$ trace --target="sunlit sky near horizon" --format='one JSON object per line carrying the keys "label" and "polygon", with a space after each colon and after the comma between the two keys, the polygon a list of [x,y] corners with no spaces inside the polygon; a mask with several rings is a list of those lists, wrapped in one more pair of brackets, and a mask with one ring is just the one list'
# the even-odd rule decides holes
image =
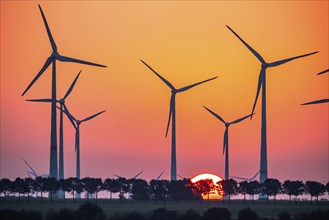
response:
{"label": "sunlit sky near horizon", "polygon": [[[114,178],[113,173],[130,178],[143,170],[140,178],[154,179],[164,170],[163,177],[169,180],[171,140],[164,138],[169,109],[170,89],[139,60],[142,59],[178,88],[216,76],[216,80],[209,82],[177,95],[176,100],[177,126],[177,173],[185,177],[193,177],[200,173],[210,173],[224,177],[224,159],[222,148],[225,126],[201,106],[205,105],[229,122],[250,113],[255,96],[261,64],[248,50],[224,25],[229,25],[269,62],[315,51],[320,53],[267,70],[267,101],[268,163],[269,177],[284,180],[288,179],[329,181],[329,168],[328,104],[301,106],[301,103],[329,97],[328,74],[315,75],[329,67],[329,21],[329,1],[324,1],[153,1],[66,1],[1,1],[1,119],[0,178],[27,177],[27,168],[22,159],[27,160],[39,174],[49,173],[50,135],[50,104],[30,103],[24,99],[51,98],[51,67],[46,71],[23,98],[22,93],[41,68],[52,51],[38,6],[42,6],[60,54],[106,65],[108,69],[69,63],[57,63],[57,97],[62,97],[79,71],[83,71],[66,103],[76,118],[83,118],[105,109],[106,113],[81,125],[81,176]],[[259,170],[260,152],[261,107],[258,101],[255,118],[230,126],[230,174],[236,176],[251,177]],[[75,176],[74,128],[65,118],[65,177]]]}

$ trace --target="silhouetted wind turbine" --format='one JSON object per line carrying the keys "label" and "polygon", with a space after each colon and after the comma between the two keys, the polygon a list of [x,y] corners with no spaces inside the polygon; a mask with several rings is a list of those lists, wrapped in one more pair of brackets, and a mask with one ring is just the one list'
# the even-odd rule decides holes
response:
{"label": "silhouetted wind turbine", "polygon": [[252,116],[251,114],[238,119],[232,122],[227,122],[221,117],[217,114],[211,110],[204,106],[203,107],[207,110],[214,116],[222,122],[223,122],[226,128],[225,130],[223,144],[223,155],[225,152],[225,180],[228,180],[230,176],[229,175],[229,138],[228,140],[229,134],[229,127],[230,125],[238,123]]}
{"label": "silhouetted wind turbine", "polygon": [[35,178],[40,176],[41,177],[46,177],[50,176],[46,174],[42,175],[38,175],[36,171],[34,170],[30,164],[28,164],[28,162],[23,159],[22,159],[25,164],[31,169],[26,171],[28,172],[27,173],[30,178],[34,178],[33,177]]}
{"label": "silhouetted wind turbine", "polygon": [[261,63],[261,70],[259,76],[256,97],[253,105],[252,112],[253,115],[254,111],[261,88],[262,90],[262,120],[261,118],[262,123],[261,130],[261,148],[260,171],[260,183],[264,182],[268,178],[267,159],[267,148],[266,115],[266,69],[269,67],[273,67],[278,66],[296,59],[308,56],[317,53],[319,51],[306,54],[285,59],[278,61],[267,63],[260,54],[249,45],[236,33],[228,26],[226,25],[229,30],[252,52]]}
{"label": "silhouetted wind turbine", "polygon": [[253,177],[249,178],[240,177],[234,176],[230,176],[230,178],[234,178],[242,180],[249,182],[253,181],[259,173],[261,171],[257,171],[257,172]]}
{"label": "silhouetted wind turbine", "polygon": [[[135,179],[143,173],[143,171],[140,172],[131,178],[131,179]],[[119,178],[126,178],[121,176],[120,175],[114,174],[113,174],[115,176]]]}
{"label": "silhouetted wind turbine", "polygon": [[167,122],[166,137],[167,137],[171,119],[172,117],[172,139],[171,160],[171,180],[177,180],[176,155],[176,115],[175,98],[177,93],[183,92],[203,83],[216,79],[218,76],[199,82],[194,84],[177,89],[167,80],[164,78],[154,70],[146,63],[142,60],[139,60],[144,64],[160,78],[171,90],[170,107],[168,123]]}
{"label": "silhouetted wind turbine", "polygon": [[[59,100],[55,100],[60,104],[60,133],[59,156],[59,179],[64,179],[64,140],[63,135],[64,137],[63,128],[63,113],[64,109],[67,110],[65,103],[65,99],[69,96],[73,89],[80,75],[81,71],[80,69],[80,71],[72,83],[68,90],[64,96],[64,97]],[[36,102],[52,102],[52,99],[33,99],[29,100],[25,100],[27,101]]]}
{"label": "silhouetted wind turbine", "polygon": [[[322,100],[318,100],[305,103],[301,104],[302,105],[308,105],[315,104],[328,103],[329,101],[329,99],[320,99]],[[323,73],[328,73],[329,71],[329,69],[328,69],[326,70],[325,70],[317,74],[318,75],[325,74]]]}
{"label": "silhouetted wind turbine", "polygon": [[45,63],[41,69],[35,77],[22,94],[22,97],[38,79],[48,67],[52,63],[52,94],[51,117],[51,126],[50,161],[50,176],[58,178],[57,155],[57,130],[56,99],[56,60],[64,62],[71,62],[102,67],[106,67],[106,66],[98,64],[77,59],[65,56],[63,56],[58,53],[57,46],[54,40],[52,35],[48,24],[44,14],[40,5],[38,5],[45,25],[52,49],[52,54],[47,59]]}

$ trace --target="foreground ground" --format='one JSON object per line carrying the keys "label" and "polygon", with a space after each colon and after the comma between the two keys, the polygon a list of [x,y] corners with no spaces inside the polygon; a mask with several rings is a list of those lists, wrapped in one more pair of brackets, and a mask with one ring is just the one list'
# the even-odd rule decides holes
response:
{"label": "foreground ground", "polygon": [[[183,213],[187,210],[192,209],[202,214],[203,212],[212,207],[225,207],[229,209],[232,214],[232,218],[236,219],[239,211],[248,207],[255,211],[259,216],[264,217],[272,218],[283,212],[287,212],[293,215],[300,213],[314,211],[319,209],[324,211],[329,209],[329,202],[322,201],[317,205],[314,201],[311,205],[309,201],[298,201],[296,205],[293,201],[290,206],[288,201],[278,201],[274,205],[272,200],[268,205],[265,201],[256,201],[253,203],[250,201],[246,201],[246,205],[242,200],[232,200],[230,203],[221,201],[210,201],[209,203],[206,201],[170,201],[166,202],[165,208]],[[76,210],[79,206],[87,201],[85,199],[73,202],[71,199],[65,201],[61,200],[55,200],[52,202],[48,200],[33,199],[28,203],[25,198],[19,202],[15,199],[10,199],[5,203],[1,197],[0,204],[0,210],[7,209],[18,210],[35,210],[41,212],[44,216],[52,209],[56,211],[65,208]],[[148,201],[143,203],[135,201],[126,200],[121,202],[117,200],[109,200],[101,199],[96,202],[103,210],[107,216],[111,216],[117,213],[124,213],[136,211],[144,214],[158,208],[163,208],[164,206],[163,202]],[[91,203],[96,201],[94,199],[90,199]]]}

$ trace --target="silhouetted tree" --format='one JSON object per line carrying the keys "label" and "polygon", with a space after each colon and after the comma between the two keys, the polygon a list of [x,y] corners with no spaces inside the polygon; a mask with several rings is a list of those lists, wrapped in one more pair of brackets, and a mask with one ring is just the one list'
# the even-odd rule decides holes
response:
{"label": "silhouetted tree", "polygon": [[201,193],[201,194],[207,196],[208,204],[209,202],[209,195],[213,193],[215,193],[216,187],[212,179],[202,179],[198,181],[193,183],[194,187],[196,188],[198,193],[202,192]]}
{"label": "silhouetted tree", "polygon": [[131,195],[133,200],[140,200],[141,202],[145,200],[149,200],[150,196],[150,189],[148,184],[147,181],[140,179],[132,179],[131,182]]}
{"label": "silhouetted tree", "polygon": [[247,187],[247,191],[246,189],[247,194],[251,195],[252,199],[252,204],[254,201],[254,195],[255,195],[260,193],[261,187],[260,183],[257,181],[255,180],[251,182],[248,182]]}
{"label": "silhouetted tree", "polygon": [[129,182],[126,178],[118,177],[120,178],[116,179],[116,183],[118,187],[119,197],[120,201],[122,201],[125,197],[124,195],[130,191],[130,186]]}
{"label": "silhouetted tree", "polygon": [[14,193],[18,193],[18,200],[20,203],[21,194],[24,194],[28,192],[29,190],[28,186],[24,180],[25,179],[23,179],[19,177],[18,177],[13,181],[12,186],[12,192]]}
{"label": "silhouetted tree", "polygon": [[48,191],[46,184],[46,178],[39,176],[37,177],[36,177],[33,185],[34,191],[39,192],[40,192],[40,198],[42,201],[43,197],[43,193]]}
{"label": "silhouetted tree", "polygon": [[281,192],[282,186],[280,181],[276,179],[267,178],[261,185],[261,190],[264,194],[268,195],[267,200],[267,204],[270,196],[274,196],[274,203],[276,203],[276,196]]}
{"label": "silhouetted tree", "polygon": [[[228,195],[229,200],[229,204],[230,202],[231,195],[236,195],[238,193],[238,189],[237,182],[233,179],[230,179],[226,180],[222,180],[218,182],[219,186],[220,184],[224,192],[224,196],[227,195]],[[223,200],[224,202],[224,199]]]}
{"label": "silhouetted tree", "polygon": [[47,192],[48,190],[50,197],[51,201],[53,201],[53,194],[59,190],[60,188],[60,187],[59,183],[55,177],[46,177],[48,178],[44,178],[44,186]]}
{"label": "silhouetted tree", "polygon": [[230,211],[226,208],[222,208],[216,207],[215,208],[211,208],[207,210],[201,218],[201,220],[229,220],[231,219],[231,215]]}
{"label": "silhouetted tree", "polygon": [[29,203],[30,199],[30,193],[33,193],[34,189],[34,181],[36,180],[31,179],[33,178],[28,177],[24,179],[24,181],[26,185],[27,189],[26,194],[27,192],[27,200]]}
{"label": "silhouetted tree", "polygon": [[65,195],[65,192],[69,193],[72,192],[72,179],[70,178],[66,178],[68,179],[60,179],[59,181],[60,189],[64,192],[63,195],[64,203],[66,199]]}
{"label": "silhouetted tree", "polygon": [[75,194],[77,193],[81,193],[83,191],[83,187],[80,179],[79,179],[75,177],[70,177],[69,179],[68,177],[68,181],[71,183],[71,187],[70,187],[72,190],[73,202],[75,202]]}
{"label": "silhouetted tree", "polygon": [[238,216],[238,220],[260,220],[260,219],[256,212],[255,212],[249,208],[245,208],[247,209],[244,209],[240,211],[239,210]]}
{"label": "silhouetted tree", "polygon": [[165,180],[151,180],[150,183],[150,191],[152,198],[156,201],[158,200],[163,201],[164,206],[165,208],[166,202],[166,197],[167,199],[168,191],[169,181]]}
{"label": "silhouetted tree", "polygon": [[4,194],[4,200],[6,203],[8,193],[9,193],[12,187],[12,181],[10,179],[6,178],[2,178],[0,181],[0,192]]}
{"label": "silhouetted tree", "polygon": [[89,199],[89,195],[91,194],[95,194],[96,198],[96,201],[97,203],[98,193],[102,188],[103,183],[101,178],[96,178],[86,177],[82,179],[81,180],[83,187],[83,188],[87,193],[87,200]]}
{"label": "silhouetted tree", "polygon": [[239,182],[238,192],[244,196],[244,203],[246,202],[246,198],[248,183],[247,181],[241,181],[243,182]]}
{"label": "silhouetted tree", "polygon": [[302,182],[303,181],[295,181],[285,180],[282,186],[283,187],[283,191],[284,193],[289,195],[289,204],[291,204],[291,196],[294,195],[296,200],[295,199],[295,203],[297,203],[297,196],[303,194],[305,190],[304,185]]}
{"label": "silhouetted tree", "polygon": [[190,179],[182,179],[184,180],[170,181],[168,188],[168,195],[174,200],[183,200],[200,199],[200,196],[194,194],[194,186]]}
{"label": "silhouetted tree", "polygon": [[306,181],[305,185],[306,187],[306,192],[311,195],[311,204],[312,202],[312,198],[315,197],[317,198],[317,205],[318,203],[318,197],[324,194],[325,192],[325,187],[322,183],[314,181]]}
{"label": "silhouetted tree", "polygon": [[102,190],[108,191],[110,194],[110,198],[112,201],[112,193],[118,192],[118,190],[114,190],[114,179],[110,178],[108,178],[103,181]]}

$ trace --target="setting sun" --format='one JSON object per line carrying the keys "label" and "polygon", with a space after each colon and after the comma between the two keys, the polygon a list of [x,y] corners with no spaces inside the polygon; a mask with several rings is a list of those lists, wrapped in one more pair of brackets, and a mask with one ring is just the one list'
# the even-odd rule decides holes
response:
{"label": "setting sun", "polygon": [[[196,183],[197,181],[211,179],[213,181],[214,185],[218,186],[221,186],[217,183],[223,179],[215,175],[207,173],[203,173],[205,174],[200,174],[191,179],[192,183]],[[213,190],[215,191],[211,191],[209,195],[209,199],[222,199],[223,197],[223,191],[221,190]],[[208,199],[208,195],[204,194],[202,194],[203,199]],[[220,188],[222,187],[218,187]]]}

